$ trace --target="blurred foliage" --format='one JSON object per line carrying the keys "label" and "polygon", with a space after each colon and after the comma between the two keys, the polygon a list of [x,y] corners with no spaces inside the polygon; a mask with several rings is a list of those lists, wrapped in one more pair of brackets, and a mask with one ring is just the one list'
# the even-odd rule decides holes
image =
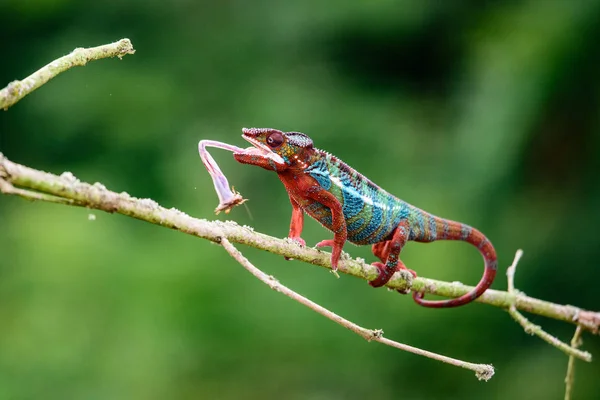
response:
{"label": "blurred foliage", "polygon": [[[217,199],[197,153],[197,141],[206,137],[242,146],[240,127],[255,126],[301,131],[391,192],[438,215],[470,223],[485,232],[496,246],[502,268],[494,288],[505,289],[504,271],[518,247],[526,251],[515,280],[520,289],[535,297],[597,310],[600,249],[597,230],[600,225],[600,79],[600,1],[327,1],[149,1],[1,0],[0,83],[20,78],[70,50],[130,38],[138,52],[121,60],[100,60],[63,74],[0,116],[0,150],[14,161],[57,173],[70,170],[79,178],[175,207],[198,217],[212,218]],[[494,363],[498,375],[484,384],[465,371],[367,342],[263,286],[213,244],[130,219],[96,212],[96,220],[88,220],[89,210],[0,198],[0,398],[162,399],[167,398],[329,399],[354,398],[458,399],[495,398],[541,399],[562,398],[567,357],[524,331],[502,311],[478,304],[451,310],[422,309],[408,297],[369,288],[365,282],[344,276],[335,280],[327,271],[251,249],[241,249],[259,267],[315,301],[364,326],[383,329],[390,338],[469,361]],[[228,153],[213,151],[231,182],[250,201],[226,217],[280,238],[287,234],[290,207],[284,190],[273,173],[235,163]],[[467,245],[440,242],[428,245],[408,244],[403,261],[423,276],[476,283],[483,267],[476,251]],[[577,363],[575,399],[597,399],[600,339],[585,334],[586,348],[596,356],[592,364]],[[532,320],[567,341],[575,330],[571,325],[533,316]],[[331,235],[311,220],[303,235],[310,245]],[[371,260],[369,249],[347,246],[347,252]]]}

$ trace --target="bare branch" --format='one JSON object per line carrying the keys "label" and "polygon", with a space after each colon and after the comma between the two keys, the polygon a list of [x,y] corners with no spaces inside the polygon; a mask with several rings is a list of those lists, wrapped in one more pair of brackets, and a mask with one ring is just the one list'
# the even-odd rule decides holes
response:
{"label": "bare branch", "polygon": [[117,57],[121,58],[125,55],[134,53],[135,51],[129,39],[122,39],[118,41],[110,44],[89,48],[78,48],[74,50],[69,54],[53,61],[40,69],[21,81],[14,81],[10,83],[4,89],[0,90],[0,109],[6,110],[24,97],[38,88],[59,74],[75,66],[84,66],[90,61],[113,57]]}
{"label": "bare branch", "polygon": [[279,292],[302,304],[320,314],[359,335],[368,341],[375,341],[398,349],[446,363],[459,367],[474,371],[478,379],[488,381],[494,374],[494,369],[492,365],[470,363],[431,352],[400,343],[383,337],[383,331],[367,329],[360,326],[332,312],[281,284],[279,281],[272,276],[268,276],[255,266],[222,235],[221,244],[231,256],[253,275],[274,290]]}
{"label": "bare branch", "polygon": [[[44,194],[74,202],[78,205],[113,213],[114,212],[173,229],[219,243],[221,237],[226,237],[229,241],[246,245],[330,269],[330,254],[316,249],[301,247],[295,242],[285,239],[279,239],[255,232],[250,227],[240,226],[233,222],[208,221],[203,219],[195,219],[176,209],[167,209],[148,199],[137,199],[125,193],[119,194],[108,190],[101,184],[92,185],[81,182],[68,172],[58,176],[33,169],[10,161],[0,154],[0,179],[26,190],[18,195],[34,200],[49,200],[38,195]],[[579,325],[590,332],[598,334],[600,327],[600,312],[588,311],[569,305],[561,305],[529,297],[519,293],[511,293],[488,289],[476,302],[507,309],[513,304],[516,309]],[[472,287],[456,283],[451,283],[419,277],[414,279],[411,274],[404,271],[397,271],[386,286],[406,291],[411,289],[448,297],[458,297],[470,291]],[[377,269],[361,260],[342,257],[339,268],[340,272],[370,281],[378,276]],[[15,195],[14,191],[2,189],[7,185],[0,185],[0,191]]]}
{"label": "bare branch", "polygon": [[[508,308],[509,314],[522,326],[526,333],[533,335],[537,335],[538,337],[572,357],[576,357],[591,363],[592,357],[589,352],[581,351],[561,341],[557,338],[547,333],[538,325],[532,323],[520,313],[517,310],[514,304]],[[516,253],[513,263],[507,270],[508,292],[512,294],[516,293],[514,282],[514,277],[518,263],[523,254],[523,251],[519,249]]]}
{"label": "bare branch", "polygon": [[[574,383],[575,362],[575,358],[572,354],[569,358],[567,372],[565,379],[565,383],[566,387],[565,392],[565,400],[570,400]],[[571,347],[576,348],[581,345],[581,340],[580,336],[582,332],[581,326],[577,326],[576,330],[573,337],[571,341]]]}

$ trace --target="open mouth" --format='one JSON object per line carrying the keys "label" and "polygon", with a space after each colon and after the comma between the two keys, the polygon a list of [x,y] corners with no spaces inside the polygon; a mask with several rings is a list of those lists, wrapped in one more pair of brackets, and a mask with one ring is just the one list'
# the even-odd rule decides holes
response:
{"label": "open mouth", "polygon": [[268,158],[272,160],[277,163],[284,163],[284,159],[264,144],[251,137],[242,134],[242,138],[244,139],[255,147],[249,147],[245,149],[242,154],[251,155],[257,155]]}

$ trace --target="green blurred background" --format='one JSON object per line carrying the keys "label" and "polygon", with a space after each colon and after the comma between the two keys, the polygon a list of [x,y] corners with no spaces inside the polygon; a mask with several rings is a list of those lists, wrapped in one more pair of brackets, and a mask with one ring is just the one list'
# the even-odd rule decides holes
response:
{"label": "green blurred background", "polygon": [[[286,193],[274,173],[235,163],[229,152],[212,151],[231,182],[250,201],[227,216],[212,214],[218,200],[196,150],[199,139],[216,139],[244,147],[240,127],[268,127],[306,132],[319,147],[334,153],[392,193],[431,212],[474,225],[487,234],[498,251],[501,268],[494,288],[506,289],[504,273],[518,247],[526,251],[516,277],[518,288],[535,297],[598,310],[600,195],[600,1],[302,1],[149,1],[1,0],[0,5],[0,86],[30,73],[76,47],[89,47],[129,37],[138,52],[121,60],[101,60],[63,74],[0,115],[0,150],[14,161],[55,173],[71,170],[78,178],[183,210],[196,217],[233,220],[279,238],[287,235],[290,207]],[[126,217],[0,196],[0,399],[159,399],[238,398],[340,399],[355,398],[456,399],[562,399],[567,358],[559,351],[527,334],[500,309],[478,304],[446,311],[420,308],[409,297],[370,288],[366,282],[346,276],[336,279],[323,269],[242,247],[252,262],[302,294],[363,326],[383,329],[389,338],[458,358],[495,365],[498,373],[489,383],[478,382],[470,372],[365,341],[264,286],[214,244]],[[403,253],[403,262],[425,277],[476,283],[482,272],[481,257],[465,244],[440,242],[427,245],[410,243]],[[600,339],[587,334],[585,346],[597,359],[591,364],[577,363],[576,399],[597,399],[600,388]],[[568,341],[574,326],[534,316],[530,319]],[[310,219],[303,236],[310,245],[332,235]],[[351,255],[373,260],[369,247],[347,247]]]}

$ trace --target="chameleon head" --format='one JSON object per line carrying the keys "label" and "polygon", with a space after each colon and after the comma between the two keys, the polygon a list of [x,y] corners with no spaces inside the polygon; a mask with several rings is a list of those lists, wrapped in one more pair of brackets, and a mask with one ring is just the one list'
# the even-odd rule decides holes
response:
{"label": "chameleon head", "polygon": [[250,150],[246,150],[246,153],[257,153],[256,155],[268,158],[279,164],[284,164],[289,167],[300,166],[306,166],[306,161],[313,150],[313,141],[306,135],[299,132],[283,132],[275,129],[267,128],[243,128],[243,138],[252,144],[254,148]]}

